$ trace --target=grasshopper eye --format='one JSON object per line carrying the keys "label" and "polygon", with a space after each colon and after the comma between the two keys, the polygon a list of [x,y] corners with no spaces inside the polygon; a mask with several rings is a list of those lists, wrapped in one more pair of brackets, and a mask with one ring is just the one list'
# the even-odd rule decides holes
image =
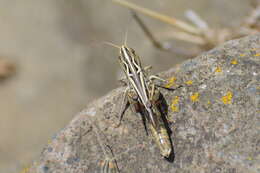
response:
{"label": "grasshopper eye", "polygon": [[146,103],[147,107],[151,108],[152,106],[151,102],[147,101],[149,102]]}
{"label": "grasshopper eye", "polygon": [[134,54],[135,54],[135,50],[131,48],[129,48],[130,52]]}
{"label": "grasshopper eye", "polygon": [[138,100],[138,95],[134,94],[132,94],[132,99],[136,101]]}
{"label": "grasshopper eye", "polygon": [[128,93],[131,99],[135,101],[138,101],[138,95],[134,92],[136,91],[130,90],[132,91],[128,91],[130,92]]}

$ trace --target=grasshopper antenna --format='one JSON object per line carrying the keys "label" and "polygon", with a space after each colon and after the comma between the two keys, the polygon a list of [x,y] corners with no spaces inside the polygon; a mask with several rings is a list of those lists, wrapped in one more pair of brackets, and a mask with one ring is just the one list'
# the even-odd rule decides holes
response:
{"label": "grasshopper antenna", "polygon": [[104,42],[102,43],[113,47],[116,48],[120,49],[120,46],[117,45],[111,42],[106,41],[102,41]]}
{"label": "grasshopper antenna", "polygon": [[128,44],[127,43],[128,33],[129,28],[127,27],[124,39],[124,45]]}
{"label": "grasshopper antenna", "polygon": [[105,149],[104,144],[100,137],[98,133],[99,130],[96,124],[92,122],[92,126],[96,135],[98,142],[103,152],[106,156],[108,156],[107,151]]}

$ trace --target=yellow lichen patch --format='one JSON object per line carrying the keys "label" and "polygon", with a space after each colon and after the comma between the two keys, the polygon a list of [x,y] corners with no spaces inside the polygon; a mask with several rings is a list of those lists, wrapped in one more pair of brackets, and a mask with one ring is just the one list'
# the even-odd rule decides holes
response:
{"label": "yellow lichen patch", "polygon": [[219,72],[217,73],[221,72],[222,72],[222,71],[221,67],[217,67],[215,71],[215,72]]}
{"label": "yellow lichen patch", "polygon": [[166,83],[165,88],[169,88],[175,84],[176,78],[177,77],[173,77],[169,79],[167,85]]}
{"label": "yellow lichen patch", "polygon": [[175,105],[171,105],[171,108],[173,112],[178,112],[179,110],[179,108]]}
{"label": "yellow lichen patch", "polygon": [[253,56],[260,56],[260,53],[257,53]]}
{"label": "yellow lichen patch", "polygon": [[254,159],[252,157],[248,157],[247,160],[252,161]]}
{"label": "yellow lichen patch", "polygon": [[229,91],[228,91],[225,96],[222,97],[222,102],[225,104],[231,104],[232,102],[233,93]]}
{"label": "yellow lichen patch", "polygon": [[239,63],[238,62],[236,59],[233,59],[231,62],[231,64],[235,65]]}
{"label": "yellow lichen patch", "polygon": [[240,54],[241,57],[244,57],[246,55],[244,54]]}
{"label": "yellow lichen patch", "polygon": [[193,81],[191,80],[189,80],[185,82],[185,84],[190,85],[194,84],[193,83]]}
{"label": "yellow lichen patch", "polygon": [[27,173],[29,170],[31,166],[27,166],[29,167],[25,167],[20,173]]}
{"label": "yellow lichen patch", "polygon": [[179,110],[178,106],[177,106],[179,102],[179,98],[180,97],[176,96],[175,97],[172,101],[171,107],[170,105],[172,111],[174,112],[178,112]]}
{"label": "yellow lichen patch", "polygon": [[50,145],[52,141],[49,139],[48,138],[47,144]]}
{"label": "yellow lichen patch", "polygon": [[176,105],[177,104],[179,103],[179,96],[174,96],[176,97],[172,100],[172,104]]}
{"label": "yellow lichen patch", "polygon": [[211,101],[209,99],[207,103],[209,106],[211,103]]}
{"label": "yellow lichen patch", "polygon": [[198,92],[194,93],[194,94],[190,96],[190,100],[193,102],[197,102],[199,99],[199,93]]}

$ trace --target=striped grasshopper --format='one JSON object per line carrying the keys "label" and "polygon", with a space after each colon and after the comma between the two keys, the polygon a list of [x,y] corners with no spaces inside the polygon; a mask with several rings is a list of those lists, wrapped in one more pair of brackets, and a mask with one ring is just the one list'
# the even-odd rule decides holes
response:
{"label": "striped grasshopper", "polygon": [[[127,105],[134,105],[136,112],[141,114],[144,118],[144,120],[148,122],[149,127],[152,136],[159,148],[162,156],[169,157],[171,153],[172,149],[170,139],[162,119],[162,114],[159,109],[160,107],[160,93],[158,89],[155,85],[152,80],[154,79],[163,80],[156,76],[149,76],[148,78],[144,68],[142,67],[141,62],[139,57],[132,48],[127,47],[125,44],[118,48],[120,49],[119,59],[118,59],[121,66],[126,76],[127,82],[127,88],[124,95],[124,99],[122,103],[124,103],[126,96],[128,100]],[[124,111],[121,106],[120,120],[118,126],[119,126],[123,117]]]}
{"label": "striped grasshopper", "polygon": [[[122,155],[123,154],[125,154],[134,149],[139,147],[143,147],[142,143],[131,148],[126,149],[125,151],[121,153],[116,156],[114,154],[111,147],[108,145],[104,145],[104,143],[102,141],[98,132],[99,131],[97,125],[96,126],[93,122],[92,125],[92,126],[96,135],[98,142],[106,158],[101,161],[99,173],[120,173],[117,163],[116,159]],[[107,152],[107,151],[104,146],[109,149],[111,154],[109,155]]]}

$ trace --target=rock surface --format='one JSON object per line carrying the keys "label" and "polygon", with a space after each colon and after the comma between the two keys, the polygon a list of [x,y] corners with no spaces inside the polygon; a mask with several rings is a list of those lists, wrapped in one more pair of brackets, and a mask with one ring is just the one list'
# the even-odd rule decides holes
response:
{"label": "rock surface", "polygon": [[[34,162],[27,172],[34,173],[91,173],[98,172],[101,162],[105,157],[91,125],[93,122],[98,125],[103,143],[109,145],[117,157],[117,162],[120,172],[133,173],[143,173],[196,172],[200,173],[204,172],[251,173],[260,172],[260,157],[259,153],[260,139],[259,129],[260,125],[259,115],[260,85],[260,34],[230,41],[216,48],[165,72],[160,75],[169,80],[168,87],[183,86],[173,91],[160,89],[168,105],[168,116],[171,121],[170,126],[172,132],[171,136],[174,150],[174,157],[171,161],[162,158],[157,147],[150,137],[146,135],[141,119],[128,109],[124,117],[122,124],[118,129],[113,126],[118,122],[118,114],[124,88],[118,88],[89,105],[70,122],[67,126],[54,136],[51,142],[44,148],[38,161]],[[120,153],[139,144],[143,143],[144,147],[138,147],[125,154]]]}

